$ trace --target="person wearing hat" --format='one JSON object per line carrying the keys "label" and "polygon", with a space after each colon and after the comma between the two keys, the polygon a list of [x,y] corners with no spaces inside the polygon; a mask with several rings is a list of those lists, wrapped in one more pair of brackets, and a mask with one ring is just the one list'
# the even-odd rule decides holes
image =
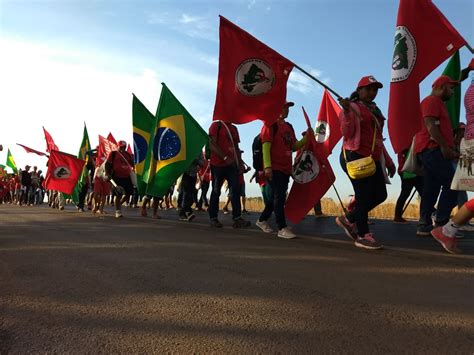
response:
{"label": "person wearing hat", "polygon": [[384,148],[382,132],[385,118],[374,101],[379,90],[384,86],[372,76],[363,76],[359,82],[356,90],[350,98],[338,99],[343,109],[340,115],[341,129],[343,136],[343,149],[340,156],[340,162],[343,169],[348,174],[346,163],[371,156],[375,163],[375,172],[371,175],[364,178],[355,179],[348,175],[354,189],[355,199],[355,205],[353,210],[345,215],[336,218],[336,222],[354,242],[356,247],[374,250],[381,249],[382,245],[375,240],[374,234],[369,231],[368,220],[368,215],[371,210],[383,202],[387,197],[384,168],[381,162],[384,157],[389,174],[392,178],[396,171],[395,166]]}
{"label": "person wearing hat", "polygon": [[305,137],[299,141],[296,140],[295,134],[292,126],[284,120],[288,117],[290,107],[294,106],[294,102],[286,102],[283,107],[281,115],[273,125],[268,126],[264,124],[261,130],[260,135],[262,143],[264,173],[270,188],[270,194],[267,199],[264,210],[255,224],[266,233],[273,233],[271,226],[267,222],[274,211],[278,229],[277,236],[284,239],[291,239],[297,237],[287,225],[284,209],[290,176],[291,176],[293,171],[292,162],[292,153],[302,147],[306,141]]}
{"label": "person wearing hat", "polygon": [[133,184],[131,179],[131,175],[134,165],[132,155],[126,151],[127,143],[122,140],[118,142],[118,151],[112,151],[107,159],[107,163],[105,165],[106,174],[111,177],[116,184],[123,189],[116,189],[115,191],[117,195],[114,201],[115,207],[115,218],[122,218],[121,207],[123,202],[127,201],[133,193]]}
{"label": "person wearing hat", "polygon": [[[417,236],[430,236],[433,226],[432,215],[435,211],[435,225],[443,225],[448,222],[452,209],[456,206],[458,193],[450,189],[455,170],[455,165],[453,161],[459,157],[459,153],[456,151],[452,127],[449,115],[444,103],[452,97],[454,87],[460,83],[445,75],[441,75],[433,82],[431,94],[421,101],[422,122],[422,129],[416,134],[415,152],[420,158],[424,168],[425,177],[420,209],[420,218],[417,230]],[[438,200],[437,210],[435,205]]]}

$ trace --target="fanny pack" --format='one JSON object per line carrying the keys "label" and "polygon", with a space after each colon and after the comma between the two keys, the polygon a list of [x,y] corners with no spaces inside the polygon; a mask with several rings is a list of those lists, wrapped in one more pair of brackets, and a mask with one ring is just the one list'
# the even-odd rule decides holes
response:
{"label": "fanny pack", "polygon": [[349,177],[355,180],[362,179],[374,175],[376,171],[376,167],[375,162],[372,157],[375,148],[375,144],[377,127],[374,121],[374,134],[372,146],[372,151],[370,156],[358,159],[348,162],[346,155],[346,151],[343,147],[343,152],[344,158],[346,162],[346,167]]}

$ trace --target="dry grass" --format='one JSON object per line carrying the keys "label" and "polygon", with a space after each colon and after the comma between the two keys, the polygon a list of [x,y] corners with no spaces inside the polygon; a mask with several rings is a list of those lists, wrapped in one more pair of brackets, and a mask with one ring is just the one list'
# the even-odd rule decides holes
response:
{"label": "dry grass", "polygon": [[[383,219],[393,219],[395,208],[395,201],[388,201],[378,206],[368,215],[372,218]],[[322,198],[322,210],[325,215],[336,216],[341,215],[343,211],[339,203],[330,198]],[[407,208],[403,216],[404,218],[409,219],[418,220],[419,216],[419,202],[414,200]],[[247,210],[252,211],[263,211],[263,201],[261,197],[253,197],[251,198],[247,198]],[[313,210],[308,214],[314,214]]]}

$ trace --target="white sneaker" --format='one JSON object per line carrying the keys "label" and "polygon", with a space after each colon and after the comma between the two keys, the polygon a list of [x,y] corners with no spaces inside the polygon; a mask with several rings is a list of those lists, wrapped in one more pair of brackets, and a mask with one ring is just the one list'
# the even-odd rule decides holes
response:
{"label": "white sneaker", "polygon": [[261,221],[257,220],[256,222],[256,226],[260,228],[263,232],[268,233],[272,233],[274,232],[272,228],[270,226],[267,221]]}
{"label": "white sneaker", "polygon": [[277,236],[281,238],[288,239],[292,239],[296,237],[296,235],[287,227],[284,228],[278,231],[278,235]]}
{"label": "white sneaker", "polygon": [[460,231],[469,232],[473,232],[474,230],[474,225],[473,225],[469,223],[464,225],[459,228]]}
{"label": "white sneaker", "polygon": [[123,217],[122,213],[120,213],[122,212],[117,210],[115,213],[115,218],[119,218]]}

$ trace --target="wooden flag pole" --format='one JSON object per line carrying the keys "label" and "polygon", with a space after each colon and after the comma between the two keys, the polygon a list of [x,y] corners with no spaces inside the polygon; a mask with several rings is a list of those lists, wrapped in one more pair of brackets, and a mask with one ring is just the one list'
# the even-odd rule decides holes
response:
{"label": "wooden flag pole", "polygon": [[313,80],[315,81],[333,94],[339,99],[342,98],[340,95],[324,83],[306,71],[299,66],[295,64],[294,68],[295,67],[296,68]]}

